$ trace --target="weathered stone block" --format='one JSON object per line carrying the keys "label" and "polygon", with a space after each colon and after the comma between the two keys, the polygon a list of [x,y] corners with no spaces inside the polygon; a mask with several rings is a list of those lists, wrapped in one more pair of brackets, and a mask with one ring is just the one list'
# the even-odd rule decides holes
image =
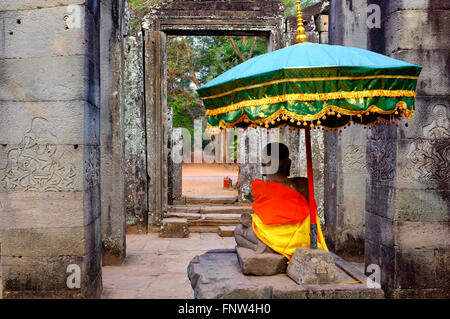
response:
{"label": "weathered stone block", "polygon": [[287,262],[287,258],[277,253],[265,253],[259,254],[252,250],[247,248],[237,246],[236,248],[238,259],[242,272],[246,275],[269,276],[278,274],[286,272]]}
{"label": "weathered stone block", "polygon": [[386,52],[389,53],[401,50],[408,50],[420,48],[423,50],[450,49],[450,44],[447,40],[450,30],[450,26],[447,22],[450,18],[450,11],[446,10],[427,11],[425,10],[401,10],[392,13],[387,19],[385,23],[385,30]]}
{"label": "weathered stone block", "polygon": [[450,294],[450,247],[434,250],[435,254],[436,272],[437,286],[445,290],[447,294],[447,299]]}
{"label": "weathered stone block", "polygon": [[163,218],[159,236],[165,238],[183,238],[188,237],[189,233],[188,224],[187,219],[183,218],[165,218],[164,220]]}
{"label": "weathered stone block", "polygon": [[401,250],[424,249],[433,249],[450,247],[450,228],[449,222],[422,222],[400,221],[395,223],[395,246],[398,246]]}
{"label": "weathered stone block", "polygon": [[[31,146],[28,141],[26,143],[18,145],[9,145],[5,148],[0,148],[0,181],[0,191],[17,192],[59,192],[94,191],[93,188],[99,184],[99,174],[98,170],[100,165],[97,146],[60,145],[44,144],[44,143]],[[27,136],[34,136],[32,133]],[[91,205],[92,209],[96,206]]]}
{"label": "weathered stone block", "polygon": [[450,9],[450,3],[445,0],[392,0],[386,1],[387,7],[387,13],[391,13],[395,11],[402,10],[441,10]]}
{"label": "weathered stone block", "polygon": [[[3,278],[3,298],[97,298],[101,295],[102,286],[101,273],[99,267],[100,263],[97,257],[100,256],[97,251],[87,255],[81,256],[45,257],[14,257],[2,256]],[[67,270],[69,265],[77,265],[80,267],[81,283],[80,288],[69,289],[67,286],[67,277],[71,274]]]}
{"label": "weathered stone block", "polygon": [[412,250],[407,249],[396,252],[395,260],[396,264],[396,279],[395,288],[408,289],[439,288],[437,285],[436,270],[436,263],[434,251],[433,249]]}
{"label": "weathered stone block", "polygon": [[392,297],[396,299],[448,299],[450,295],[449,291],[444,289],[437,289],[433,288],[431,289],[422,288],[417,289],[395,289]]}
{"label": "weathered stone block", "polygon": [[430,222],[449,221],[450,217],[448,213],[448,204],[450,196],[450,192],[444,190],[440,191],[436,190],[420,189],[397,189],[396,193],[395,204],[395,220],[402,221],[411,221]]}
{"label": "weathered stone block", "polygon": [[[9,11],[0,12],[0,19],[4,21],[3,38],[4,40],[2,50],[0,52],[0,58],[30,58],[50,56],[73,55],[81,55],[85,54],[94,60],[98,62],[98,58],[95,54],[98,43],[95,38],[95,23],[91,14],[85,10],[85,5],[79,5],[79,11],[70,10],[66,6],[46,8],[39,10]],[[69,28],[64,17],[80,13],[76,20],[81,25]],[[94,49],[91,51],[86,49],[89,47]]]}
{"label": "weathered stone block", "polygon": [[365,217],[365,225],[367,230],[366,233],[366,239],[379,244],[384,245],[389,247],[394,245],[394,238],[395,234],[394,227],[394,221],[390,219],[366,212]]}
{"label": "weathered stone block", "polygon": [[[245,299],[250,298],[285,299],[289,298],[296,299],[332,298],[336,299],[347,298],[383,298],[383,292],[379,289],[371,289],[366,286],[366,277],[362,278],[363,283],[359,284],[346,284],[336,285],[332,284],[312,285],[298,285],[285,274],[281,274],[270,276],[247,276],[243,274],[240,268],[235,251],[231,250],[214,250],[193,258],[189,265],[187,270],[191,285],[194,290],[194,297],[198,299],[206,299],[229,298]],[[351,281],[351,277],[340,268],[337,269],[340,282],[346,282]],[[342,265],[343,269],[353,275],[351,270]]]}
{"label": "weathered stone block", "polygon": [[83,202],[83,192],[47,192],[43,193],[29,192],[14,192],[8,193],[0,192],[0,229],[11,229],[16,228],[20,229],[41,228],[60,228],[65,228],[85,226],[91,222],[89,219],[85,218],[85,212],[82,205],[79,204]]}
{"label": "weathered stone block", "polygon": [[316,25],[317,27],[317,31],[322,32],[328,32],[329,24],[329,17],[328,15],[320,14],[317,19]]}
{"label": "weathered stone block", "polygon": [[366,212],[386,218],[393,219],[395,215],[395,206],[390,204],[394,202],[396,196],[396,191],[394,187],[388,186],[379,186],[367,183],[366,186],[366,201],[365,208]]}
{"label": "weathered stone block", "polygon": [[[440,96],[446,96],[450,95],[450,77],[447,71],[448,67],[449,51],[443,48],[439,49],[427,50],[415,48],[406,50],[402,49],[392,53],[390,56],[394,58],[419,65],[423,67],[417,85],[416,92],[419,98],[416,103],[417,107],[416,108],[417,112],[421,112],[420,107],[423,107],[421,101],[421,96],[432,96],[436,99]],[[417,124],[423,124],[421,121]],[[414,117],[418,116],[416,113]],[[433,113],[428,115],[433,115]]]}
{"label": "weathered stone block", "polygon": [[[86,0],[17,0],[15,1],[8,1],[2,4],[2,10],[8,11],[13,10],[23,10],[38,9],[42,8],[62,6],[74,4],[85,4]],[[94,1],[88,1],[91,2],[96,2]]]}
{"label": "weathered stone block", "polygon": [[298,247],[295,251],[290,261],[286,271],[287,275],[298,284],[302,285],[307,284],[325,284],[332,283],[337,281],[335,263],[330,253],[321,249],[311,249],[307,247]]}
{"label": "weathered stone block", "polygon": [[[0,106],[2,114],[0,118],[0,144],[6,145],[11,144],[20,144],[27,133],[44,133],[54,137],[52,143],[66,145],[99,145],[98,132],[100,123],[99,114],[99,109],[87,102],[81,100],[77,101],[39,102],[33,102],[1,101]],[[13,131],[8,124],[14,123]],[[47,131],[45,132],[39,132],[39,129]],[[45,136],[37,136],[43,139]]]}
{"label": "weathered stone block", "polygon": [[219,236],[224,237],[234,237],[234,234],[235,226],[219,226]]}
{"label": "weathered stone block", "polygon": [[98,64],[83,56],[59,56],[57,57],[48,57],[20,59],[12,59],[0,60],[0,70],[3,78],[8,80],[0,84],[0,99],[12,101],[50,101],[73,100],[85,100],[96,106],[99,106],[99,84],[98,80],[99,70]]}
{"label": "weathered stone block", "polygon": [[79,227],[52,227],[40,228],[18,229],[2,229],[2,236],[7,240],[2,245],[2,256],[8,256],[39,257],[41,256],[54,257],[65,255],[84,255],[93,251],[98,248],[101,242],[100,220],[98,218],[88,225]]}

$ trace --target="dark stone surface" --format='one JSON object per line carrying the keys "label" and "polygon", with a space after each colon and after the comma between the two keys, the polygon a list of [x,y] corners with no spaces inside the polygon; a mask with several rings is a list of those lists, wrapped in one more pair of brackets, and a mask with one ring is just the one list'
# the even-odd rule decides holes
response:
{"label": "dark stone surface", "polygon": [[[361,284],[343,284],[335,285],[331,284],[317,285],[299,285],[289,278],[286,274],[282,274],[271,276],[245,276],[241,271],[236,253],[232,250],[214,250],[193,258],[188,267],[187,273],[194,291],[194,298],[200,299],[308,299],[331,298],[336,299],[357,298],[368,299],[383,298],[383,292],[379,289],[368,289],[364,278]],[[342,282],[348,282],[356,280],[339,268],[338,271],[338,279]]]}
{"label": "dark stone surface", "polygon": [[290,261],[286,272],[288,276],[298,284],[330,284],[337,281],[336,268],[335,261],[330,253],[321,249],[312,249],[308,247],[298,247],[295,251]]}
{"label": "dark stone surface", "polygon": [[287,262],[287,258],[277,253],[257,253],[251,249],[237,246],[236,249],[238,259],[242,272],[246,275],[269,276],[278,274],[286,272]]}

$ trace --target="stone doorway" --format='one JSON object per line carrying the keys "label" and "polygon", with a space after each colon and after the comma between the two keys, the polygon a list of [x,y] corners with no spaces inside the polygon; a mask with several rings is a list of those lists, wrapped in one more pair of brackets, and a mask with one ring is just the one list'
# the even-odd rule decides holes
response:
{"label": "stone doorway", "polygon": [[268,42],[268,51],[276,50],[284,46],[284,35],[285,26],[284,9],[280,1],[270,1],[263,5],[253,2],[206,3],[193,1],[173,1],[153,6],[152,15],[147,15],[144,20],[145,90],[146,129],[147,147],[147,172],[149,177],[148,194],[148,219],[149,229],[158,229],[169,207],[181,192],[176,190],[173,182],[180,179],[180,168],[171,161],[171,154],[174,132],[170,117],[171,113],[167,103],[167,40],[169,36],[179,35],[192,36],[219,36],[223,35],[256,36],[266,38]]}

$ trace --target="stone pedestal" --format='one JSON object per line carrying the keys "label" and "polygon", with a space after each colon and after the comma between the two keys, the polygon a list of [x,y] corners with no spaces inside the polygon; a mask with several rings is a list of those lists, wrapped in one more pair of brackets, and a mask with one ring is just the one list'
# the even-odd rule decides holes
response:
{"label": "stone pedestal", "polygon": [[321,249],[312,249],[308,247],[300,247],[295,250],[287,268],[287,275],[298,284],[329,284],[337,281],[336,268],[333,258],[329,252]]}
{"label": "stone pedestal", "polygon": [[164,220],[163,218],[159,236],[165,238],[184,238],[189,236],[188,222],[186,218],[165,218]]}
{"label": "stone pedestal", "polygon": [[236,247],[239,264],[244,275],[248,275],[269,276],[278,274],[286,272],[287,262],[287,258],[277,253],[265,253],[259,254],[252,250],[248,248],[240,247]]}
{"label": "stone pedestal", "polygon": [[[384,298],[383,290],[374,288],[368,288],[366,282],[367,278],[337,256],[336,260],[338,281],[342,284],[324,284],[298,285],[285,274],[279,274],[271,276],[252,276],[244,275],[240,268],[237,255],[235,249],[223,250],[213,250],[199,256],[194,257],[188,266],[187,273],[193,289],[195,298],[200,299],[317,299],[352,299],[356,298],[367,299],[377,299]],[[351,284],[347,283],[357,281],[361,282]]]}

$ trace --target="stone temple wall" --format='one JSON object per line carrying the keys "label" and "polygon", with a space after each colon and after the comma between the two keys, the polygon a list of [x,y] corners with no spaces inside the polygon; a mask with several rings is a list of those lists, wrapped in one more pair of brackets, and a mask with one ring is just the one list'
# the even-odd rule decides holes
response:
{"label": "stone temple wall", "polygon": [[[449,297],[450,246],[449,207],[450,164],[448,155],[449,143],[450,96],[449,91],[449,38],[450,5],[448,1],[431,0],[411,1],[396,0],[388,1],[330,1],[330,43],[357,46],[423,66],[423,70],[418,82],[414,117],[410,121],[403,120],[400,126],[385,126],[365,132],[356,132],[354,127],[344,135],[328,134],[328,154],[326,180],[326,191],[330,196],[326,208],[326,216],[334,217],[327,225],[337,230],[348,225],[349,213],[359,217],[363,211],[365,228],[364,249],[366,267],[372,264],[380,266],[381,285],[387,297],[398,298]],[[345,169],[347,155],[357,167]],[[374,20],[374,9],[379,11],[379,25],[373,25]]]}
{"label": "stone temple wall", "polygon": [[381,7],[382,24],[380,29],[370,29],[368,35],[368,46],[371,50],[412,63],[424,66],[416,90],[417,95],[414,117],[409,121],[404,121],[399,127],[389,126],[370,131],[367,137],[367,154],[366,161],[369,174],[366,189],[366,231],[365,254],[366,264],[379,264],[382,271],[382,286],[388,296],[396,298],[437,297],[450,297],[450,212],[449,208],[450,198],[450,81],[449,70],[450,44],[448,37],[450,30],[450,2],[437,0],[411,1],[398,0],[386,2],[372,0],[367,3]]}
{"label": "stone temple wall", "polygon": [[[0,18],[3,27],[0,32],[0,234],[3,298],[42,297],[64,297],[68,298],[99,297],[102,289],[101,261],[100,184],[100,102],[99,1],[64,0],[54,1],[2,1],[0,5]],[[75,265],[80,271],[81,287],[70,289],[66,284],[68,265]]]}

